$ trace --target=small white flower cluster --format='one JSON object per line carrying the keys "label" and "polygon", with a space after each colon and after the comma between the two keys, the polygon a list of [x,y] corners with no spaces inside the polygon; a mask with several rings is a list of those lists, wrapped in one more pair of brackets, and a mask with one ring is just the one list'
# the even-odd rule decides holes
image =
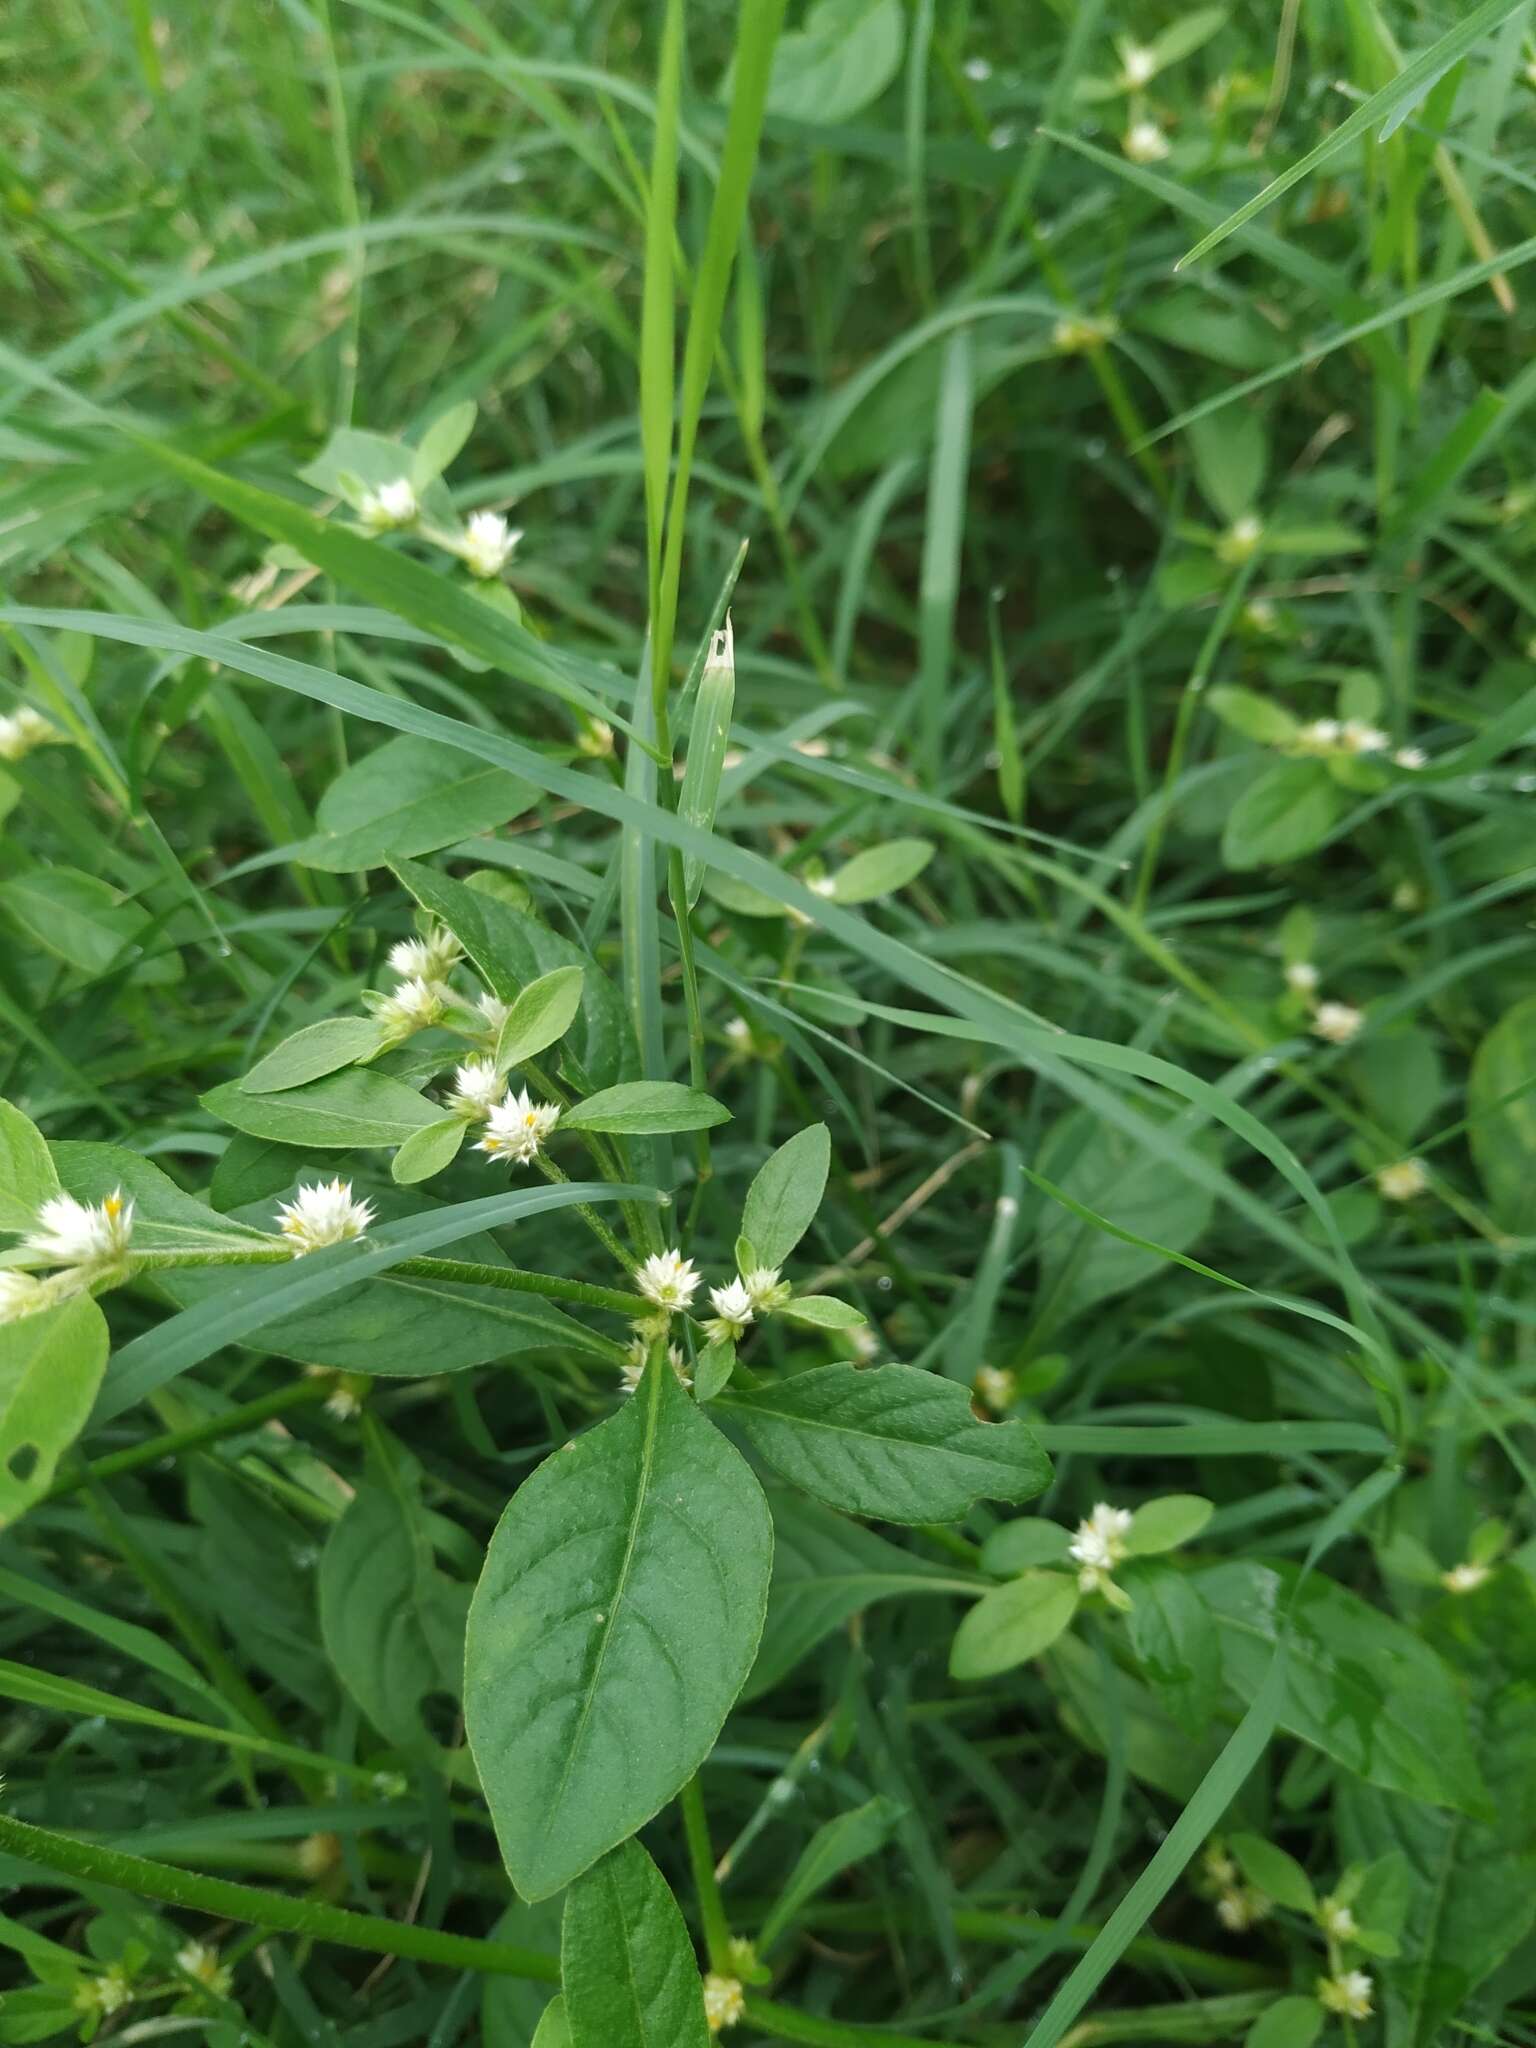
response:
{"label": "small white flower cluster", "polygon": [[1394,765],[1406,770],[1417,770],[1427,765],[1427,755],[1417,746],[1405,746],[1392,750],[1390,734],[1364,720],[1320,718],[1311,721],[1299,728],[1292,743],[1296,751],[1304,755],[1353,757],[1389,755]]}
{"label": "small white flower cluster", "polygon": [[1464,1561],[1449,1568],[1440,1575],[1440,1583],[1445,1590],[1456,1595],[1466,1595],[1479,1589],[1489,1579],[1492,1567],[1488,1564],[1475,1561]]}
{"label": "small white flower cluster", "polygon": [[354,1198],[351,1183],[337,1177],[328,1182],[300,1186],[293,1201],[278,1205],[279,1230],[292,1246],[295,1257],[361,1237],[375,1218],[370,1202]]}
{"label": "small white flower cluster", "polygon": [[42,1279],[19,1267],[0,1268],[0,1324],[16,1321],[47,1308],[102,1281],[122,1276],[132,1235],[134,1205],[118,1187],[99,1204],[86,1204],[63,1192],[49,1198],[38,1209],[33,1230],[23,1238],[17,1253],[29,1265],[50,1266],[60,1269]]}
{"label": "small white flower cluster", "polygon": [[1311,1011],[1313,1033],[1328,1042],[1340,1045],[1348,1044],[1358,1036],[1366,1021],[1364,1012],[1350,1005],[1334,1000],[1316,1001],[1321,979],[1317,967],[1309,961],[1292,961],[1284,968],[1284,978],[1288,991],[1305,999]]}
{"label": "small white flower cluster", "polygon": [[1238,567],[1250,561],[1262,545],[1265,531],[1262,520],[1253,511],[1239,515],[1217,540],[1215,550],[1218,559],[1227,566]]}
{"label": "small white flower cluster", "polygon": [[1080,354],[1105,345],[1119,333],[1119,322],[1112,316],[1098,317],[1076,313],[1064,315],[1056,321],[1053,331],[1053,345],[1060,354]]}
{"label": "small white flower cluster", "polygon": [[1166,160],[1171,153],[1171,142],[1157,122],[1148,118],[1134,120],[1123,135],[1121,146],[1124,154],[1133,163],[1148,165]]}
{"label": "small white flower cluster", "polygon": [[14,713],[0,715],[0,762],[18,762],[37,748],[52,743],[64,743],[66,736],[48,720],[30,706],[21,704]]}
{"label": "small white flower cluster", "polygon": [[[704,1276],[675,1248],[649,1256],[634,1273],[634,1285],[658,1313],[635,1322],[630,1348],[630,1362],[624,1369],[625,1392],[632,1392],[640,1380],[653,1343],[666,1335],[673,1315],[688,1310]],[[714,1315],[703,1324],[706,1341],[739,1343],[754,1321],[780,1307],[791,1298],[791,1290],[776,1268],[757,1267],[708,1292]],[[668,1350],[675,1371],[686,1386],[690,1382],[680,1351],[672,1345]]]}
{"label": "small white flower cluster", "polygon": [[436,928],[425,938],[414,938],[394,944],[387,957],[387,966],[397,979],[391,991],[367,991],[363,1002],[378,1023],[386,1047],[402,1043],[416,1032],[439,1022],[451,993],[446,980],[461,957],[457,940],[444,928]]}
{"label": "small white flower cluster", "polygon": [[1113,1584],[1112,1573],[1128,1555],[1127,1539],[1134,1518],[1131,1511],[1099,1501],[1088,1517],[1080,1522],[1073,1540],[1068,1547],[1068,1555],[1079,1565],[1078,1584],[1083,1593],[1103,1593],[1116,1605],[1126,1597]]}
{"label": "small white flower cluster", "polygon": [[[516,1165],[528,1165],[534,1161],[558,1122],[561,1112],[557,1105],[535,1102],[524,1087],[515,1097],[508,1088],[502,1099],[491,1104],[485,1111],[486,1131],[475,1147],[491,1157],[505,1159]],[[465,1069],[459,1068],[460,1094]]]}
{"label": "small white flower cluster", "polygon": [[974,1394],[984,1407],[996,1414],[1004,1414],[1013,1406],[1018,1397],[1017,1375],[1010,1369],[984,1364],[977,1369],[973,1385]]}
{"label": "small white flower cluster", "polygon": [[1429,1176],[1422,1163],[1416,1158],[1411,1157],[1384,1166],[1376,1172],[1374,1179],[1377,1190],[1387,1200],[1402,1203],[1410,1202],[1426,1191],[1429,1186]]}
{"label": "small white flower cluster", "polygon": [[1317,1998],[1326,2010],[1339,2016],[1357,2020],[1369,2019],[1373,2012],[1373,1978],[1361,1969],[1351,1969],[1332,1976],[1318,1978],[1316,1989]]}
{"label": "small white flower cluster", "polygon": [[198,1983],[200,1987],[215,1997],[226,1997],[234,1980],[229,1966],[220,1962],[217,1949],[206,1943],[191,1941],[178,1952],[175,1959],[179,1968]]}
{"label": "small white flower cluster", "polygon": [[422,536],[460,558],[476,579],[485,580],[500,576],[522,536],[520,529],[512,529],[502,514],[489,510],[474,511],[458,534],[446,533],[422,524],[422,510],[415,486],[403,475],[361,492],[356,507],[361,525],[372,534],[418,529]]}
{"label": "small white flower cluster", "polygon": [[92,2020],[114,2014],[132,2002],[135,1995],[131,1981],[121,1963],[112,1963],[98,1974],[82,1976],[74,1987],[72,2002],[74,2011]]}
{"label": "small white flower cluster", "polygon": [[1219,1842],[1213,1842],[1207,1849],[1202,1860],[1206,1876],[1216,1891],[1214,1911],[1219,1922],[1228,1932],[1244,1932],[1269,1917],[1273,1910],[1273,1900],[1255,1886],[1244,1882],[1236,1863]]}
{"label": "small white flower cluster", "polygon": [[703,1980],[703,1996],[706,2021],[711,2035],[737,2024],[745,2014],[745,1993],[739,1979],[710,1972]]}

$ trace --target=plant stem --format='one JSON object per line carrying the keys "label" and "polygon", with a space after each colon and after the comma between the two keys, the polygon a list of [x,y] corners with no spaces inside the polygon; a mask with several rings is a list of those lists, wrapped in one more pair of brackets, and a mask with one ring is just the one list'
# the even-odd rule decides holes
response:
{"label": "plant stem", "polygon": [[695,1773],[679,1795],[696,1898],[710,1969],[729,1975],[730,1930],[716,1874],[700,1779]]}
{"label": "plant stem", "polygon": [[557,1958],[498,1941],[478,1939],[346,1910],[316,1899],[301,1899],[173,1867],[21,1821],[0,1812],[0,1849],[42,1868],[114,1887],[164,1904],[368,1951],[489,1974],[510,1975],[554,1984],[560,1980]]}
{"label": "plant stem", "polygon": [[814,2048],[940,2048],[936,2038],[893,2033],[879,2027],[850,2024],[802,2013],[771,2000],[747,1997],[744,2016],[749,2023],[773,2038],[809,2044]]}
{"label": "plant stem", "polygon": [[[637,1295],[584,1282],[487,1263],[422,1256],[400,1261],[389,1269],[391,1275],[434,1279],[534,1294],[603,1309],[630,1318],[647,1313],[648,1303]],[[132,1272],[172,1270],[183,1268],[256,1264],[285,1265],[294,1257],[288,1246],[252,1246],[247,1249],[190,1253],[158,1251],[134,1255]],[[598,1231],[605,1245],[628,1264],[632,1264],[603,1225]],[[558,1168],[549,1171],[548,1178],[564,1182],[567,1178]],[[593,1212],[583,1204],[577,1212],[592,1222]]]}
{"label": "plant stem", "polygon": [[57,1479],[43,1498],[48,1501],[74,1492],[84,1485],[120,1476],[255,1427],[294,1406],[315,1404],[326,1399],[332,1387],[323,1379],[290,1383],[266,1395],[174,1431],[166,1432],[119,1452],[112,1453]]}

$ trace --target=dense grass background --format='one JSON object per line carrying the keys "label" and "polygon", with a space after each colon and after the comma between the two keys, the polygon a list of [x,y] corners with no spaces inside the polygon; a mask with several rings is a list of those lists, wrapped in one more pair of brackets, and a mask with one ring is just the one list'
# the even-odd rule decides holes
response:
{"label": "dense grass background", "polygon": [[[1220,1678],[1099,1611],[1051,1656],[977,1684],[947,1675],[961,1594],[897,1581],[736,1711],[703,1779],[731,1928],[754,1934],[818,1828],[876,1800],[847,1872],[797,1906],[744,2039],[1086,2043],[1238,2040],[1287,1993],[1308,2002],[1326,1950],[1303,1905],[1228,1926],[1217,1828],[1284,1845],[1322,1894],[1374,1866],[1376,2018],[1327,2024],[1400,2042],[1532,2040],[1536,2021],[1536,1617],[1530,1519],[1536,1040],[1532,459],[1533,29],[1530,4],[1075,5],[1033,0],[790,7],[718,340],[693,365],[702,402],[663,692],[681,758],[702,646],[735,563],[736,720],[715,829],[780,870],[786,914],[712,879],[692,922],[700,997],[691,1033],[675,924],[612,800],[620,789],[666,815],[621,727],[651,704],[646,622],[667,609],[657,489],[688,320],[734,253],[709,243],[738,20],[715,0],[684,9],[676,229],[652,170],[666,10],[612,3],[14,1],[0,27],[0,582],[3,691],[72,731],[0,775],[0,1086],[52,1139],[126,1146],[222,1209],[278,1192],[200,1101],[299,1026],[356,1009],[413,906],[377,860],[335,871],[303,857],[323,793],[419,707],[523,747],[531,797],[505,829],[417,849],[446,873],[479,870],[622,984],[650,1071],[698,1079],[731,1107],[701,1195],[690,1140],[659,1164],[713,1274],[765,1152],[811,1120],[832,1125],[834,1176],[796,1275],[859,1303],[879,1357],[927,1367],[1033,1419],[1056,1464],[1044,1514],[1196,1491],[1218,1504],[1184,1571],[1220,1618]],[[540,1352],[465,1372],[373,1381],[362,1420],[330,1412],[287,1356],[235,1345],[89,1430],[55,1490],[0,1540],[8,1810],[103,1852],[32,1874],[6,1843],[2,2041],[54,2038],[86,1968],[125,1967],[138,2002],[82,2024],[148,2040],[161,2019],[216,2043],[528,2043],[547,1993],[435,1933],[556,1949],[559,1907],[513,1907],[448,1697],[429,1764],[370,1722],[316,1613],[316,1562],[359,1481],[402,1471],[429,1562],[464,1588],[507,1496],[544,1452],[614,1407],[611,1375]],[[496,507],[524,531],[506,579],[534,644],[488,665],[401,564],[443,553],[392,541],[379,570],[273,524],[273,498],[346,522],[302,473],[343,426],[406,441],[465,399],[478,413],[446,479],[458,514]],[[912,881],[851,911],[796,891],[862,853],[916,837],[935,850]],[[893,1562],[787,1507],[779,1570],[833,1583]],[[975,1583],[997,1515],[981,1508],[957,1529],[888,1530],[913,1572]],[[590,1237],[553,1215],[517,1240],[541,1271],[611,1285]],[[1190,247],[1331,136],[1340,146],[1197,262]],[[222,1940],[233,1986],[204,1998],[169,1960],[189,1936]],[[199,1876],[147,1906],[104,1855],[116,1846]],[[764,1355],[784,1371],[855,1353],[853,1341],[774,1329]],[[109,1303],[119,1345],[163,1323],[168,1299],[142,1279]],[[697,1926],[683,1827],[670,1812],[645,1837]],[[308,1904],[286,1930],[204,1882],[222,1874]],[[1265,1600],[1304,1565],[1286,1663]],[[315,1161],[397,1201],[376,1153]],[[169,1713],[255,1735],[250,1755],[152,1718]],[[374,1958],[347,1953],[325,1903],[366,1915]],[[469,1201],[493,1184],[462,1160],[434,1193]],[[1469,1593],[1439,1579],[1467,1561],[1497,1564]],[[1311,2038],[1292,2008],[1262,2048]],[[1361,1013],[1327,1037],[1318,1001]]]}

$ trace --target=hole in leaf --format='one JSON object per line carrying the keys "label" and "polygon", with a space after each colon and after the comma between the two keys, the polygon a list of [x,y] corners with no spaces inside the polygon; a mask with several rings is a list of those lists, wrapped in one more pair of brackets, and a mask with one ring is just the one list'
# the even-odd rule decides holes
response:
{"label": "hole in leaf", "polygon": [[23,1442],[14,1448],[7,1459],[7,1470],[11,1478],[23,1486],[30,1482],[40,1462],[41,1454],[38,1446],[31,1442]]}

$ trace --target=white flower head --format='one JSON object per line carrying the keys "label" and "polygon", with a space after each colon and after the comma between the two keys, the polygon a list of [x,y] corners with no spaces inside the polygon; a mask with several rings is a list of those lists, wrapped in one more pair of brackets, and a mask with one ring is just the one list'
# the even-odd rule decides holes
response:
{"label": "white flower head", "polygon": [[805,885],[812,894],[824,899],[831,899],[835,893],[836,885],[835,878],[829,875],[818,875],[805,878]]}
{"label": "white flower head", "polygon": [[1126,1540],[1134,1517],[1131,1511],[1100,1502],[1095,1505],[1089,1517],[1081,1520],[1067,1553],[1080,1566],[1079,1585],[1083,1592],[1102,1590],[1105,1581],[1127,1554]]}
{"label": "white flower head", "polygon": [[1339,721],[1329,718],[1319,718],[1311,721],[1300,728],[1296,735],[1295,743],[1300,750],[1310,753],[1322,753],[1330,751],[1340,745],[1342,730]]}
{"label": "white flower head", "polygon": [[985,83],[993,76],[993,66],[985,57],[975,56],[966,60],[963,66],[964,74],[968,80],[974,83]]}
{"label": "white flower head", "polygon": [[1417,1158],[1409,1158],[1383,1167],[1375,1175],[1375,1184],[1380,1194],[1386,1199],[1397,1202],[1411,1201],[1426,1191],[1429,1185],[1429,1177],[1422,1163]]}
{"label": "white flower head", "polygon": [[1455,1565],[1440,1575],[1440,1582],[1446,1591],[1459,1595],[1465,1595],[1475,1591],[1485,1583],[1491,1574],[1491,1566],[1482,1563],[1467,1561]]}
{"label": "white flower head", "polygon": [[120,1260],[127,1252],[131,1236],[134,1204],[125,1200],[119,1186],[99,1204],[87,1205],[64,1193],[45,1200],[38,1212],[35,1229],[23,1240],[23,1248],[45,1262],[70,1267],[95,1268]]}
{"label": "white flower head", "polygon": [[1161,128],[1152,120],[1142,120],[1133,123],[1122,139],[1122,151],[1131,162],[1146,165],[1165,160],[1171,154],[1171,145]]}
{"label": "white flower head", "polygon": [[738,1979],[711,1972],[704,1977],[703,1994],[706,2020],[710,2033],[716,2034],[737,2024],[745,2014],[745,1997],[742,1984]]}
{"label": "white flower head", "polygon": [[1349,1043],[1358,1036],[1365,1023],[1364,1013],[1350,1005],[1334,1001],[1320,1003],[1313,1017],[1312,1029],[1315,1034],[1331,1043],[1342,1045]]}
{"label": "white flower head", "polygon": [[491,1057],[478,1056],[458,1065],[454,1077],[455,1085],[449,1100],[450,1107],[467,1118],[479,1119],[487,1117],[502,1100],[507,1091],[506,1081]]}
{"label": "white flower head", "polygon": [[1402,769],[1412,771],[1422,769],[1427,765],[1428,757],[1422,749],[1416,746],[1409,745],[1396,749],[1392,756],[1393,764]]}
{"label": "white flower head", "polygon": [[1216,1904],[1216,1915],[1223,1927],[1234,1932],[1242,1932],[1268,1917],[1272,1910],[1272,1901],[1263,1893],[1253,1886],[1234,1886],[1223,1891]]}
{"label": "white flower head", "polygon": [[755,1314],[766,1314],[781,1306],[792,1297],[789,1284],[781,1280],[779,1268],[756,1267],[746,1272],[742,1277],[746,1293]]}
{"label": "white flower head", "polygon": [[219,1998],[227,1995],[233,1980],[230,1966],[221,1963],[216,1949],[209,1944],[193,1941],[186,1944],[176,1955],[177,1965],[203,1988]]}
{"label": "white flower head", "polygon": [[48,1306],[55,1298],[55,1290],[25,1272],[12,1269],[0,1269],[0,1325],[19,1320]]}
{"label": "white flower head", "polygon": [[509,1091],[504,1099],[490,1106],[486,1113],[486,1132],[475,1148],[494,1158],[504,1158],[517,1165],[528,1165],[534,1161],[559,1121],[560,1111],[557,1105],[535,1102],[525,1088],[514,1097]]}
{"label": "white flower head", "polygon": [[389,951],[387,962],[390,971],[403,980],[437,981],[449,973],[462,957],[458,941],[446,927],[436,926],[423,938],[412,938],[398,942]]}
{"label": "white flower head", "polygon": [[745,1018],[735,1015],[726,1020],[723,1027],[725,1037],[733,1050],[738,1053],[744,1053],[750,1049],[752,1042],[752,1027]]}
{"label": "white flower head", "polygon": [[20,760],[39,746],[65,740],[65,735],[47,719],[24,703],[13,713],[0,717],[0,760],[14,762]]}
{"label": "white flower head", "polygon": [[470,515],[457,551],[473,575],[484,580],[497,576],[505,566],[521,537],[521,530],[511,529],[503,516],[491,510],[482,510]]}
{"label": "white flower head", "polygon": [[755,1318],[752,1298],[743,1280],[735,1278],[724,1286],[710,1289],[710,1301],[715,1310],[715,1320],[707,1327],[711,1339],[728,1338],[735,1343]]}
{"label": "white flower head", "polygon": [[1132,90],[1139,90],[1145,87],[1155,75],[1158,67],[1155,51],[1143,46],[1125,44],[1121,49],[1122,67],[1121,78],[1123,85]]}
{"label": "white flower head", "polygon": [[994,1413],[1004,1414],[1017,1400],[1017,1377],[1011,1370],[983,1364],[977,1371],[974,1384],[975,1394],[985,1407]]}
{"label": "white flower head", "polygon": [[[644,1375],[650,1352],[650,1340],[643,1334],[637,1334],[630,1342],[626,1363],[621,1367],[621,1392],[629,1396],[637,1391]],[[692,1388],[692,1377],[681,1348],[674,1343],[667,1346],[666,1359],[675,1377],[684,1389]]]}
{"label": "white flower head", "polygon": [[1373,1981],[1369,1973],[1356,1969],[1318,1980],[1315,1992],[1320,2003],[1330,2012],[1353,2019],[1367,2019],[1373,2014]]}
{"label": "white flower head", "polygon": [[350,1182],[337,1177],[328,1182],[300,1186],[293,1201],[278,1205],[280,1233],[292,1243],[295,1258],[334,1244],[355,1240],[362,1236],[375,1218],[370,1201],[354,1199]]}
{"label": "white flower head", "polygon": [[1358,1932],[1358,1924],[1351,1908],[1333,1897],[1323,1901],[1318,1911],[1318,1923],[1330,1940],[1342,1943],[1353,1940]]}
{"label": "white flower head", "polygon": [[113,1962],[97,1975],[82,1977],[76,1986],[73,1995],[74,2010],[82,2014],[112,2015],[133,2001],[134,1993],[131,1983],[121,1964]]}
{"label": "white flower head", "polygon": [[1216,545],[1218,559],[1230,566],[1237,566],[1248,562],[1258,550],[1264,538],[1264,525],[1256,514],[1249,512],[1238,517],[1221,536]]}
{"label": "white flower head", "polygon": [[1359,755],[1380,753],[1390,746],[1390,736],[1380,728],[1361,720],[1349,719],[1342,724],[1339,734],[1339,743],[1350,753]]}
{"label": "white flower head", "polygon": [[389,1040],[397,1042],[437,1022],[442,1015],[444,991],[440,985],[417,974],[398,982],[394,990],[388,993],[369,991],[364,999]]}
{"label": "white flower head", "polygon": [[1309,994],[1315,991],[1319,984],[1319,971],[1313,963],[1306,961],[1298,961],[1287,964],[1284,970],[1284,978],[1287,989],[1294,993]]}
{"label": "white flower head", "polygon": [[478,997],[476,1007],[483,1020],[488,1035],[494,1040],[498,1038],[510,1012],[510,1005],[487,990]]}
{"label": "white flower head", "polygon": [[659,1308],[669,1313],[687,1308],[700,1283],[700,1278],[690,1261],[683,1259],[677,1248],[647,1257],[634,1277],[640,1293]]}
{"label": "white flower head", "polygon": [[577,751],[588,758],[600,759],[612,756],[615,751],[615,739],[612,725],[606,720],[590,718],[584,720],[576,741]]}
{"label": "white flower head", "polygon": [[362,493],[358,506],[359,519],[370,531],[383,532],[413,525],[418,516],[419,508],[415,490],[408,478],[399,477]]}

